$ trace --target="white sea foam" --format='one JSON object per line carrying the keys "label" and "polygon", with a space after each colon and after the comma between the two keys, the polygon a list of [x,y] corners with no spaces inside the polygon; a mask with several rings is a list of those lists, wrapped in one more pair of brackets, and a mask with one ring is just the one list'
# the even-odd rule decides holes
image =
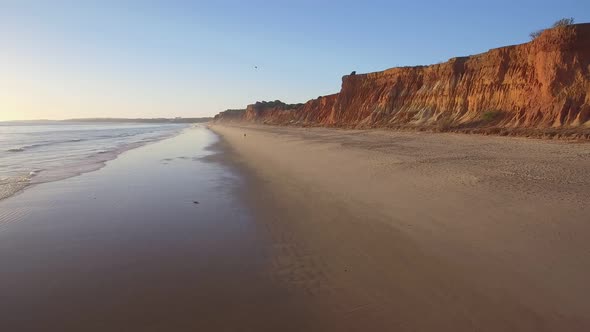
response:
{"label": "white sea foam", "polygon": [[100,168],[107,161],[114,158],[123,151],[171,136],[183,129],[187,125],[153,124],[52,124],[48,125],[0,125],[0,199],[6,198],[22,190],[32,184],[40,183],[62,179]]}

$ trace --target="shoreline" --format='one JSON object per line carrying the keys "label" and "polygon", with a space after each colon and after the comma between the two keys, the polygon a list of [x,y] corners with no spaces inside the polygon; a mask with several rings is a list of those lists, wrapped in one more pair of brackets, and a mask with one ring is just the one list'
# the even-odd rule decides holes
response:
{"label": "shoreline", "polygon": [[[223,138],[232,162],[245,169],[252,182],[246,197],[273,242],[276,277],[318,311],[317,321],[332,329],[346,327],[385,328],[400,324],[409,328],[447,330],[553,330],[557,328],[583,329],[590,326],[587,296],[577,292],[590,274],[590,267],[580,253],[588,250],[587,240],[590,230],[582,221],[589,212],[583,201],[588,193],[581,166],[562,175],[569,183],[556,177],[561,166],[552,162],[562,158],[568,161],[564,168],[590,158],[579,145],[553,141],[516,140],[499,137],[474,137],[422,133],[332,130],[324,128],[294,128],[263,126],[227,126],[215,124],[209,127]],[[551,160],[550,151],[561,154]],[[563,219],[558,230],[553,225]],[[496,159],[489,158],[499,152]]]}
{"label": "shoreline", "polygon": [[129,151],[98,171],[42,185],[0,203],[0,260],[4,263],[0,284],[7,286],[3,292],[0,307],[6,318],[0,321],[1,329],[18,331],[44,329],[66,331],[140,330],[145,331],[178,330],[234,331],[239,330],[273,330],[295,331],[310,330],[310,309],[270,274],[270,255],[264,233],[236,192],[240,190],[242,176],[218,161],[207,163],[217,137],[203,128],[196,128],[170,139]]}
{"label": "shoreline", "polygon": [[[41,184],[65,180],[74,177],[99,170],[106,166],[108,162],[116,159],[126,152],[132,150],[168,139],[175,137],[191,127],[186,127],[169,135],[165,135],[149,141],[130,143],[117,149],[104,152],[97,153],[91,157],[92,161],[73,165],[69,165],[64,168],[73,169],[68,174],[48,175],[49,174],[59,172],[55,169],[49,170],[43,170],[37,171],[27,177],[20,177],[23,179],[16,182],[10,182],[1,184],[6,186],[13,185],[17,188],[0,193],[0,202],[4,200],[18,195],[29,189]],[[40,178],[39,174],[42,174]]]}

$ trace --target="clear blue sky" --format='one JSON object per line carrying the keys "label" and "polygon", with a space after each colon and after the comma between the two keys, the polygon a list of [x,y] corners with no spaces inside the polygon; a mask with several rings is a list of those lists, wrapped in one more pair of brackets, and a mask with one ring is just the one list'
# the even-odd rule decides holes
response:
{"label": "clear blue sky", "polygon": [[320,95],[338,92],[342,76],[354,70],[360,73],[381,70],[396,66],[438,63],[454,56],[474,54],[496,47],[528,41],[528,32],[548,26],[560,17],[574,17],[577,23],[590,22],[590,0],[534,1],[216,1],[23,1],[1,1],[0,11],[0,120],[36,118],[198,116],[212,115],[226,108],[240,108],[255,101],[280,99],[287,102],[303,102]]}

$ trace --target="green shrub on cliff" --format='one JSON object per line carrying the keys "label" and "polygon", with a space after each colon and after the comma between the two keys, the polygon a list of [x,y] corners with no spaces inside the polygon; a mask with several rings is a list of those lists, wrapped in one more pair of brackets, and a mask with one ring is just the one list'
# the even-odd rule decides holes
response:
{"label": "green shrub on cliff", "polygon": [[545,29],[541,29],[530,33],[529,35],[531,39],[532,40],[533,40],[540,36],[544,30]]}
{"label": "green shrub on cliff", "polygon": [[[569,17],[571,18],[563,18],[553,23],[554,24],[550,27],[553,28],[564,27],[568,26],[573,25],[575,21],[573,17]],[[540,36],[545,30],[546,29],[540,29],[529,34],[530,38],[533,40]]]}
{"label": "green shrub on cliff", "polygon": [[574,24],[575,21],[573,17],[569,17],[571,18],[563,18],[553,23],[552,28],[555,28],[564,26],[568,26]]}
{"label": "green shrub on cliff", "polygon": [[292,104],[287,104],[279,100],[274,100],[276,101],[268,101],[256,102],[255,105],[256,106],[260,108],[281,108],[287,110],[294,109],[298,108],[303,105],[302,103]]}

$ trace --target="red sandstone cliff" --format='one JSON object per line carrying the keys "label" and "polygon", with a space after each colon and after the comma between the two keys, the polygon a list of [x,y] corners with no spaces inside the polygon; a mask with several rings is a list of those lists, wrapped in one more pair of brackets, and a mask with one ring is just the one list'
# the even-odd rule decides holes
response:
{"label": "red sandstone cliff", "polygon": [[237,122],[244,121],[244,117],[245,109],[230,109],[225,111],[221,112],[214,116],[213,121],[224,122]]}
{"label": "red sandstone cliff", "polygon": [[[590,24],[579,24],[547,30],[534,40],[524,44],[493,49],[485,53],[466,57],[453,58],[447,62],[436,65],[394,68],[374,73],[344,76],[341,91],[337,94],[314,99],[300,106],[284,107],[266,107],[260,104],[249,106],[241,115],[242,120],[272,124],[290,124],[364,128],[373,127],[413,127],[452,130],[477,131],[482,128],[551,130],[564,129],[587,132],[590,127]],[[215,118],[221,120],[226,116],[222,113]]]}

